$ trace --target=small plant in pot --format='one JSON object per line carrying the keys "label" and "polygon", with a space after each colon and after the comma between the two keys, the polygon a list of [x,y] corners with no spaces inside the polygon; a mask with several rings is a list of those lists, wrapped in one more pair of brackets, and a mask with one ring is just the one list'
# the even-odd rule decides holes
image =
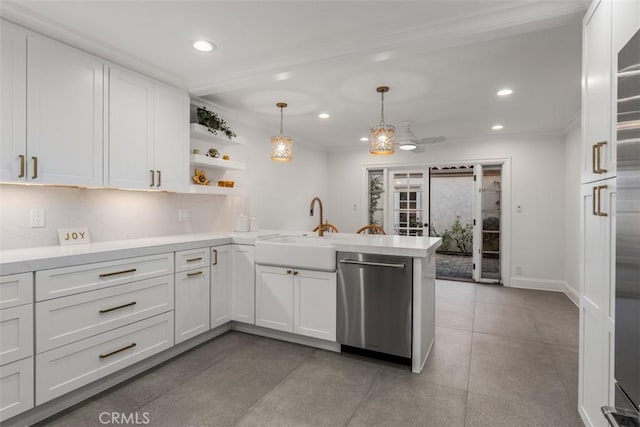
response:
{"label": "small plant in pot", "polygon": [[229,127],[225,120],[223,119],[216,113],[207,109],[204,105],[202,108],[198,107],[196,116],[199,124],[207,127],[208,131],[216,135],[221,131],[227,138],[231,139],[237,136]]}

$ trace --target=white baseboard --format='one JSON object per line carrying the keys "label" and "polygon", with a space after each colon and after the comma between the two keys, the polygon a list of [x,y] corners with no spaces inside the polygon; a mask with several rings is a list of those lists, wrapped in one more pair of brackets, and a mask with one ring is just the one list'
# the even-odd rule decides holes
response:
{"label": "white baseboard", "polygon": [[542,290],[560,292],[565,292],[565,281],[545,279],[522,277],[515,277],[511,276],[510,287],[526,289]]}
{"label": "white baseboard", "polygon": [[580,293],[567,282],[564,282],[564,292],[571,301],[578,307],[580,307]]}

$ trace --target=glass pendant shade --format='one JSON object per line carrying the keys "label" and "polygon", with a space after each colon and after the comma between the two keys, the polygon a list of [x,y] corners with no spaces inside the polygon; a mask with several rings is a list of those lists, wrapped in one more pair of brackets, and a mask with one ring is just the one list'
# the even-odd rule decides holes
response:
{"label": "glass pendant shade", "polygon": [[271,160],[276,161],[283,162],[292,161],[292,138],[287,136],[281,135],[271,137]]}
{"label": "glass pendant shade", "polygon": [[283,109],[287,107],[287,103],[282,102],[275,104],[280,110],[281,117],[280,124],[280,131],[279,135],[271,137],[271,160],[281,162],[287,162],[292,160],[292,138],[288,136],[283,135]]}
{"label": "glass pendant shade", "polygon": [[377,92],[381,94],[381,119],[378,125],[372,126],[370,130],[370,153],[376,155],[390,155],[394,153],[395,137],[395,127],[391,125],[387,125],[384,120],[384,93],[388,92],[389,88],[385,86],[381,86],[376,89]]}
{"label": "glass pendant shade", "polygon": [[390,155],[394,153],[395,126],[390,125],[381,124],[371,127],[370,144],[370,153],[376,155]]}

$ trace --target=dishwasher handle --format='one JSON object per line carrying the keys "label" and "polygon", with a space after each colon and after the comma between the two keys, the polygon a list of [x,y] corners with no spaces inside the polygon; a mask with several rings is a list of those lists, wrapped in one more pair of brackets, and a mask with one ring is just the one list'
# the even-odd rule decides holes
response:
{"label": "dishwasher handle", "polygon": [[363,261],[347,259],[343,259],[338,261],[343,264],[361,265],[366,266],[386,267],[390,268],[405,269],[406,265],[402,263],[387,263],[368,261]]}

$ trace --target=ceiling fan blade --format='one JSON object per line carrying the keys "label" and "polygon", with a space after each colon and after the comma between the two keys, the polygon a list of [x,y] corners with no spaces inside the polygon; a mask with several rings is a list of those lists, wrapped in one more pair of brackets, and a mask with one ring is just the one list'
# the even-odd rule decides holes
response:
{"label": "ceiling fan blade", "polygon": [[443,142],[447,141],[445,136],[438,136],[436,137],[431,137],[423,138],[418,141],[419,144],[434,144]]}

